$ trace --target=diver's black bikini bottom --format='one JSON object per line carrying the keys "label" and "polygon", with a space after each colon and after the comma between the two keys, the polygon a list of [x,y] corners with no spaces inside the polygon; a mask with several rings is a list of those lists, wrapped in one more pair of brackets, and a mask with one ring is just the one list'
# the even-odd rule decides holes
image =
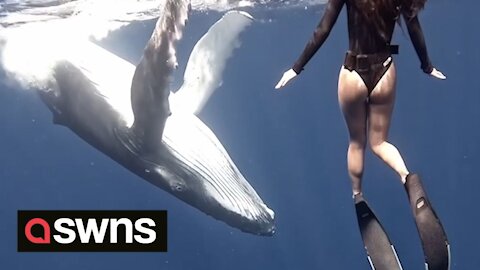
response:
{"label": "diver's black bikini bottom", "polygon": [[395,49],[389,49],[388,51],[379,53],[371,54],[356,54],[350,51],[347,52],[345,58],[344,67],[350,71],[355,70],[360,76],[364,82],[368,90],[369,95],[392,64],[391,54],[396,54],[398,51],[398,47],[393,46],[391,47]]}

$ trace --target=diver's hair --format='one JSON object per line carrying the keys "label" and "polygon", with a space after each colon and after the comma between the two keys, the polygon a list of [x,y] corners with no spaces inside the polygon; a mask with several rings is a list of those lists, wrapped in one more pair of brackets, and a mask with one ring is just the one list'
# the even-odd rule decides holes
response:
{"label": "diver's hair", "polygon": [[390,18],[400,24],[400,20],[402,13],[405,17],[407,21],[415,17],[424,7],[427,0],[356,0],[355,3],[360,10],[370,23],[376,26],[382,36],[385,32],[389,18]]}
{"label": "diver's hair", "polygon": [[367,17],[372,19],[377,18],[380,16],[384,18],[390,16],[394,19],[397,19],[401,13],[405,14],[408,18],[412,18],[416,16],[424,7],[427,0],[357,0],[356,3],[359,7],[365,14]]}

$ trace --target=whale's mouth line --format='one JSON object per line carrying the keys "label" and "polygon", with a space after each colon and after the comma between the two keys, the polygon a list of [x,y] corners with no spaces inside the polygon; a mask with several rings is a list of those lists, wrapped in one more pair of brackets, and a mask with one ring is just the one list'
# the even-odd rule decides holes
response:
{"label": "whale's mouth line", "polygon": [[[177,116],[174,114],[167,122],[164,133],[164,143],[176,160],[176,163],[201,178],[206,189],[224,208],[242,217],[251,221],[258,220],[273,220],[273,211],[268,208],[236,167],[221,144],[216,140],[213,132],[199,119],[193,114],[189,117],[183,114]],[[198,138],[193,143],[191,138]]]}

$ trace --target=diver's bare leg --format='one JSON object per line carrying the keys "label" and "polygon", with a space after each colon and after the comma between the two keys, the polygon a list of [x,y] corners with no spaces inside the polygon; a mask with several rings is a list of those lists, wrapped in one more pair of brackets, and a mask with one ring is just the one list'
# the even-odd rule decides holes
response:
{"label": "diver's bare leg", "polygon": [[347,155],[348,170],[352,183],[352,189],[353,195],[360,194],[361,192],[361,183],[364,167],[364,155],[366,143],[367,119],[367,109],[366,100],[368,95],[368,91],[360,77],[355,71],[350,71],[342,67],[339,75],[338,92],[338,100],[346,122],[349,132],[349,145]]}
{"label": "diver's bare leg", "polygon": [[363,173],[364,159],[364,155],[367,135],[368,103],[368,90],[360,76],[356,71],[349,71],[346,69],[342,69],[339,76],[338,95],[339,103],[342,111],[349,131],[350,141],[348,151],[348,169],[352,182],[352,186],[353,196],[358,223],[364,245],[372,268],[401,270],[398,259],[390,241],[384,229],[364,198],[361,191],[361,182]]}
{"label": "diver's bare leg", "polygon": [[369,141],[373,152],[398,173],[403,183],[405,183],[405,179],[409,172],[397,148],[393,145],[387,142],[388,132],[395,99],[396,71],[393,63],[370,95],[368,106],[369,106],[368,126],[369,130]]}

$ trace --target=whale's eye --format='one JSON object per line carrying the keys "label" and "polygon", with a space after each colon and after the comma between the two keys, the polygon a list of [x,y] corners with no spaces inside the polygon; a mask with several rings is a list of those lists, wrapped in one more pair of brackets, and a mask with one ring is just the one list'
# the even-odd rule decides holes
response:
{"label": "whale's eye", "polygon": [[175,188],[175,190],[180,192],[184,190],[183,186],[179,185],[176,185]]}

